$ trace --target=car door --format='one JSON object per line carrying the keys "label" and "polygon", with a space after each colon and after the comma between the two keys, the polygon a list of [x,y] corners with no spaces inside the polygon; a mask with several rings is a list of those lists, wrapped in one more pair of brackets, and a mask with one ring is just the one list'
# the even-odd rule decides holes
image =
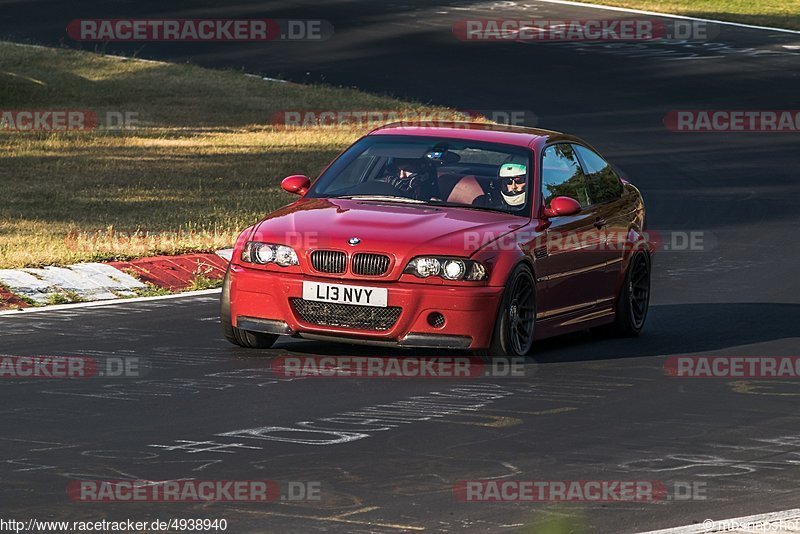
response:
{"label": "car door", "polygon": [[536,258],[537,282],[543,287],[538,305],[537,316],[542,319],[593,308],[600,294],[599,286],[603,278],[603,261],[598,259],[596,221],[598,217],[595,206],[591,206],[586,179],[573,147],[567,143],[557,143],[546,147],[543,152],[540,168],[542,207],[547,207],[552,199],[558,196],[571,197],[580,203],[582,210],[573,216],[551,217],[549,227],[544,231],[543,242],[537,243],[534,253]]}
{"label": "car door", "polygon": [[618,176],[609,163],[594,151],[584,146],[575,144],[573,147],[580,162],[586,178],[589,201],[594,208],[595,224],[599,230],[598,240],[600,241],[597,253],[597,261],[604,261],[603,276],[597,287],[599,300],[603,303],[612,303],[616,297],[622,270],[630,218],[629,210],[625,209],[626,202],[622,195],[624,188]]}

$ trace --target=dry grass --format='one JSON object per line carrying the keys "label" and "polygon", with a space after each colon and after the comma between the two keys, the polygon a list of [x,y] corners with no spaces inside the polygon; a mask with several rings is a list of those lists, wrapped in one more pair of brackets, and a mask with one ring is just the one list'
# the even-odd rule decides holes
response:
{"label": "dry grass", "polygon": [[131,258],[149,255],[213,250],[231,245],[238,232],[272,210],[294,199],[278,187],[284,175],[299,173],[315,176],[333,157],[368,129],[364,125],[286,129],[270,124],[273,112],[289,109],[367,109],[429,112],[435,109],[347,89],[263,81],[237,72],[208,70],[193,66],[133,61],[76,51],[25,47],[0,42],[0,109],[69,109],[96,110],[102,118],[107,111],[138,113],[137,129],[76,132],[18,132],[0,128],[0,268]]}

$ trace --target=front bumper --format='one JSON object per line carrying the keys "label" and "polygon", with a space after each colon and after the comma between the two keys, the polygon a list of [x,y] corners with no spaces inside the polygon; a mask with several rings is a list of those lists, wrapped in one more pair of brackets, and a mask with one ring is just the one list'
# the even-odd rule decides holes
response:
{"label": "front bumper", "polygon": [[[231,265],[230,276],[231,315],[235,326],[248,330],[318,339],[372,344],[382,346],[473,349],[489,347],[503,287],[481,286],[477,287],[436,285],[397,281],[359,280],[343,280],[289,273],[282,273],[252,269],[238,265]],[[301,298],[303,280],[371,287],[384,287],[388,289],[388,305],[402,308],[398,319],[389,329],[381,331],[315,324],[304,320],[290,303],[290,299]],[[439,327],[429,324],[428,316],[435,311],[445,317],[444,325]]]}

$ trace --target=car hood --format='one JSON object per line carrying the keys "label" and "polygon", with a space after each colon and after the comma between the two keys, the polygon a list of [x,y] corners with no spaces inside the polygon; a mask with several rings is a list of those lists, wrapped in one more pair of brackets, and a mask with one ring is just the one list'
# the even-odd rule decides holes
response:
{"label": "car hood", "polygon": [[[528,218],[492,211],[368,200],[310,198],[302,199],[271,214],[256,226],[251,240],[286,244],[294,247],[299,254],[318,248],[365,252],[383,252],[394,256],[400,263],[420,254],[468,256],[475,252],[480,246],[526,224]],[[354,246],[347,243],[353,237],[361,241]]]}

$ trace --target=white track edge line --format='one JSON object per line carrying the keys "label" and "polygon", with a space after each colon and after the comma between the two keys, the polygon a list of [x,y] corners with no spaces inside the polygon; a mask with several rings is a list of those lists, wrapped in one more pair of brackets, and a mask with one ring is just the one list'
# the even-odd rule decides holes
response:
{"label": "white track edge line", "polygon": [[112,300],[104,300],[79,303],[54,305],[50,306],[23,308],[14,310],[0,311],[0,317],[5,316],[20,316],[35,313],[56,311],[71,310],[83,308],[100,307],[115,305],[122,305],[134,303],[183,298],[216,294],[221,292],[221,288],[214,288],[205,290],[191,291],[168,295],[148,297],[123,298]]}
{"label": "white track edge line", "polygon": [[578,2],[569,0],[537,0],[535,1],[549,3],[608,10],[663,17],[679,19],[699,21],[752,29],[772,31],[800,35],[800,30],[753,25],[742,23],[703,18],[641,10],[591,3]]}
{"label": "white track edge line", "polygon": [[[714,525],[704,526],[704,523],[697,524],[652,531],[642,532],[638,534],[694,534],[722,532],[736,532],[737,530],[726,529],[721,529],[725,523],[729,523],[735,522],[740,525],[752,524],[761,522],[766,523],[788,519],[796,519],[800,525],[800,508],[780,511],[727,519],[713,520]],[[776,529],[775,532],[782,532]]]}

